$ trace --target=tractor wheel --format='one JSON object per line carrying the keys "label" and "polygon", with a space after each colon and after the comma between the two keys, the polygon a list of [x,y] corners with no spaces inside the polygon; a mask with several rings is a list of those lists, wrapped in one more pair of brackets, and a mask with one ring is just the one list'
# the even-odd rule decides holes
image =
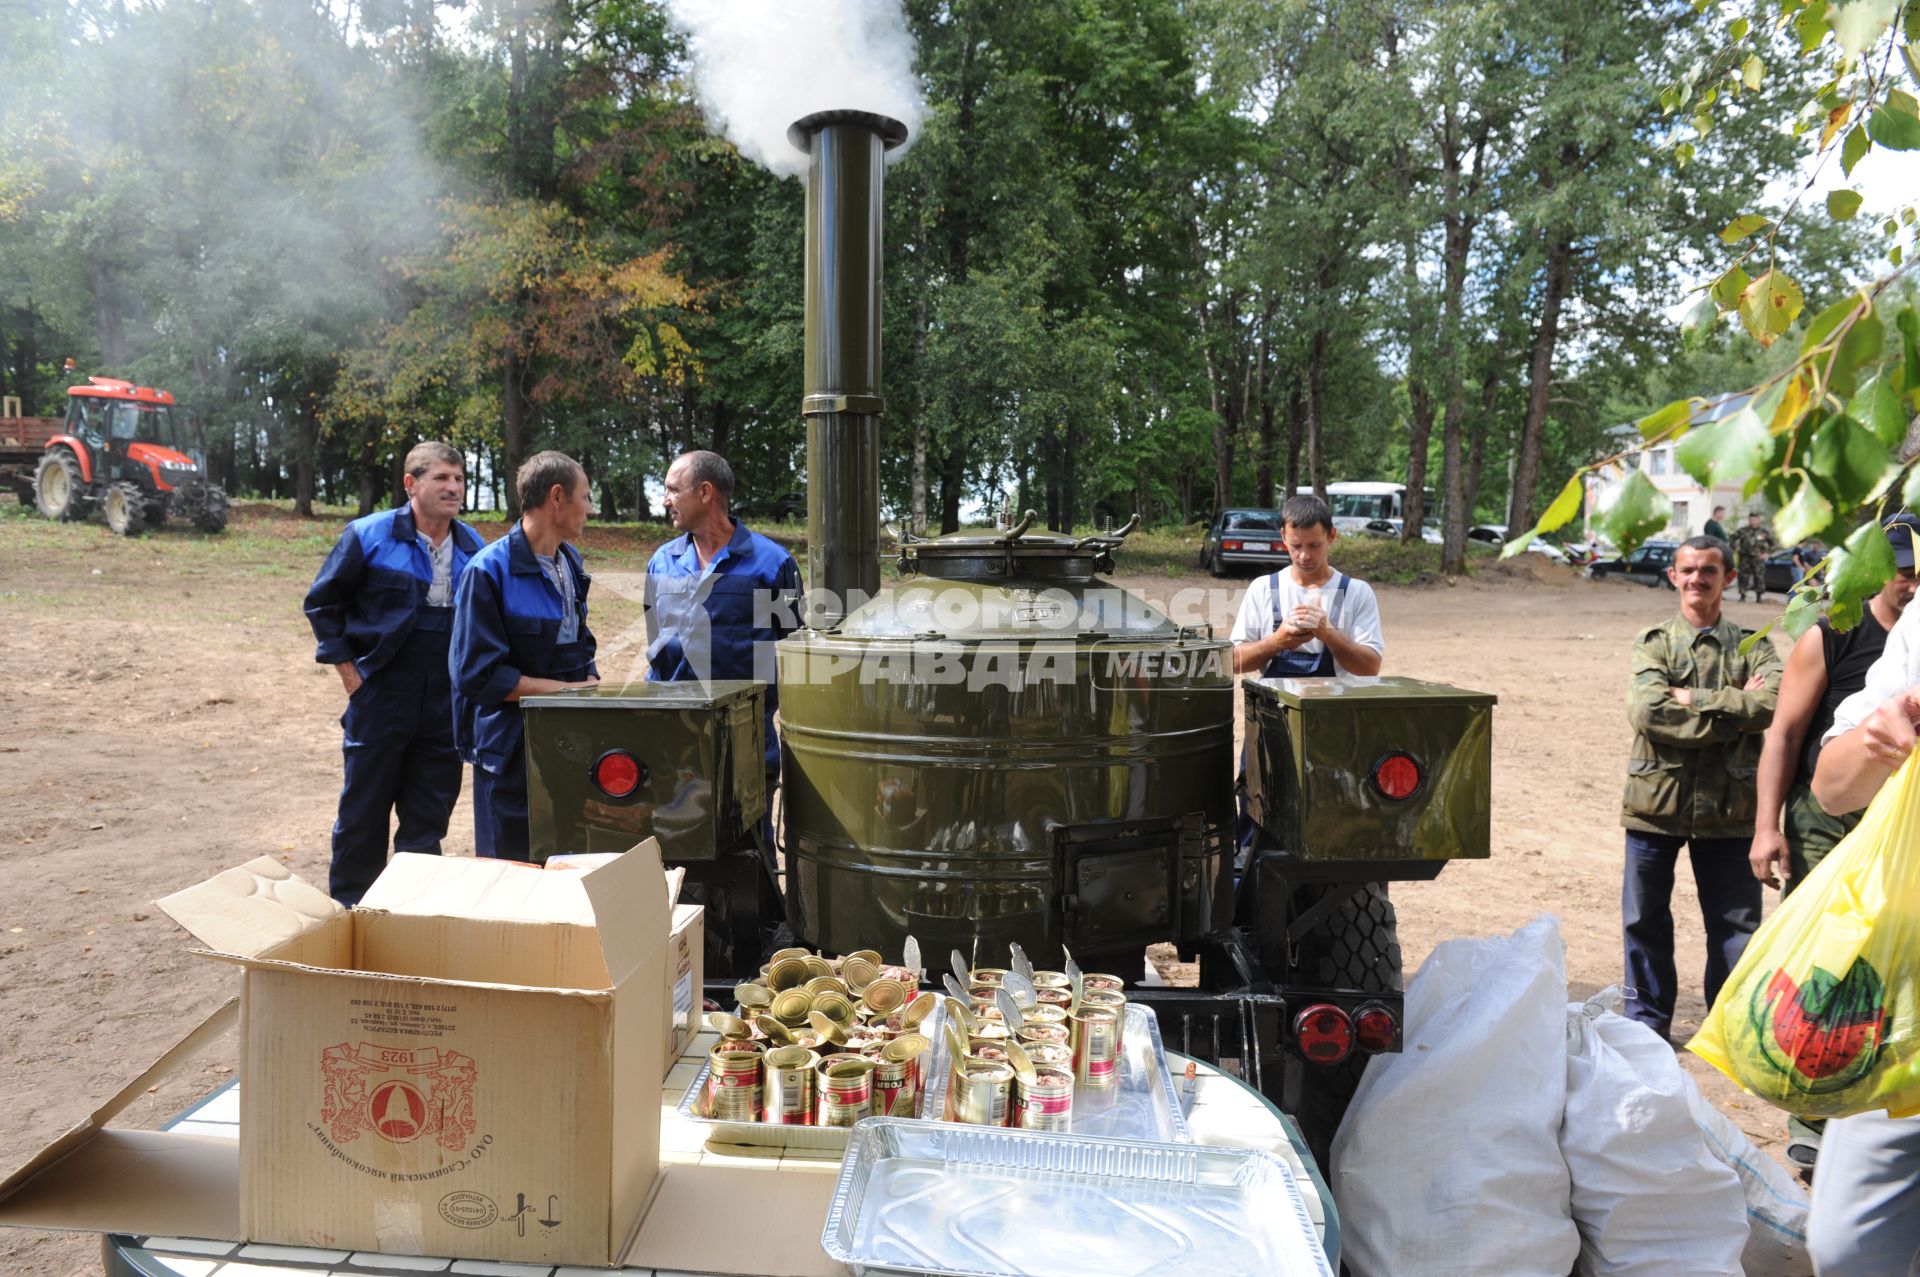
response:
{"label": "tractor wheel", "polygon": [[229,508],[227,495],[220,489],[210,487],[201,494],[200,501],[192,516],[193,525],[200,531],[211,534],[223,533],[227,525]]}
{"label": "tractor wheel", "polygon": [[36,506],[44,517],[60,521],[71,521],[84,517],[84,499],[86,485],[82,478],[78,460],[70,450],[61,447],[50,450],[41,458],[34,481]]}
{"label": "tractor wheel", "polygon": [[102,500],[103,514],[110,530],[116,535],[129,537],[139,535],[145,526],[144,513],[144,497],[138,487],[131,483],[121,482],[110,485]]}
{"label": "tractor wheel", "polygon": [[[1298,944],[1288,983],[1302,986],[1379,993],[1400,993],[1403,988],[1402,957],[1397,935],[1397,919],[1384,883],[1365,883],[1351,893],[1321,924]],[[1356,1050],[1344,1063],[1329,1067],[1300,1062],[1303,1072],[1298,1111],[1294,1114],[1308,1143],[1323,1168],[1330,1168],[1330,1145],[1370,1057]],[[1344,886],[1314,886],[1296,888],[1292,902],[1294,917],[1312,906],[1331,890],[1345,890]]]}

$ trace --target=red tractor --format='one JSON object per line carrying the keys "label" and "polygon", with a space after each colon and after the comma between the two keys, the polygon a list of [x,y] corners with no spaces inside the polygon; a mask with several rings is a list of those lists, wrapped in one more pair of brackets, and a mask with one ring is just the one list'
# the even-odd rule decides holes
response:
{"label": "red tractor", "polygon": [[[15,487],[24,502],[30,495],[43,516],[62,521],[84,519],[97,506],[113,533],[132,536],[172,515],[206,532],[223,531],[229,514],[226,493],[208,482],[197,419],[167,392],[112,378],[91,377],[88,384],[69,388],[66,418],[0,417],[0,465],[15,464]],[[22,470],[32,465],[31,486]]]}

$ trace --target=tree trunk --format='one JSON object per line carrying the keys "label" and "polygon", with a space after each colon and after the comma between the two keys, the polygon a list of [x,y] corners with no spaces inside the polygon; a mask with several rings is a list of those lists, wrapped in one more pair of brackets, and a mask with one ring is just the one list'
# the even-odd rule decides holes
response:
{"label": "tree trunk", "polygon": [[117,282],[107,264],[97,253],[88,257],[87,267],[90,285],[94,298],[97,333],[104,369],[117,375],[125,373],[126,354],[123,323]]}
{"label": "tree trunk", "polygon": [[1535,522],[1535,496],[1545,424],[1551,397],[1552,371],[1562,305],[1570,287],[1572,254],[1570,236],[1563,232],[1553,235],[1548,244],[1545,287],[1539,324],[1533,342],[1529,372],[1528,400],[1515,462],[1507,515],[1508,535],[1517,537]]}
{"label": "tree trunk", "polygon": [[1323,501],[1327,499],[1327,474],[1324,441],[1325,361],[1330,337],[1326,329],[1316,329],[1310,339],[1305,384],[1306,445],[1309,481],[1315,495]]}
{"label": "tree trunk", "polygon": [[520,466],[526,458],[527,402],[522,382],[523,362],[518,349],[510,349],[506,356],[502,377],[502,473],[495,476],[505,480],[505,507],[510,519],[518,519],[520,512],[516,479]]}
{"label": "tree trunk", "polygon": [[964,484],[964,455],[961,447],[957,441],[947,451],[941,475],[941,533],[946,534],[959,530],[959,510]]}
{"label": "tree trunk", "polygon": [[1223,389],[1218,354],[1215,349],[1214,334],[1209,302],[1202,300],[1199,313],[1204,361],[1208,382],[1210,411],[1213,417],[1213,506],[1216,513],[1232,504],[1232,436],[1227,414],[1227,395]]}
{"label": "tree trunk", "polygon": [[1287,423],[1288,436],[1283,488],[1280,505],[1297,493],[1300,486],[1302,449],[1304,440],[1304,403],[1301,377],[1297,375],[1291,379],[1288,394]]}
{"label": "tree trunk", "polygon": [[[929,435],[926,386],[927,380],[926,357],[928,322],[927,287],[916,289],[914,355],[916,373],[913,442],[910,482],[910,532],[916,536],[925,536],[927,524],[927,468]],[[923,233],[917,261],[925,262],[925,238]]]}
{"label": "tree trunk", "polygon": [[1078,519],[1078,476],[1076,431],[1070,422],[1064,427],[1063,452],[1061,471],[1060,531],[1072,533]]}
{"label": "tree trunk", "polygon": [[312,518],[316,484],[315,454],[318,434],[317,411],[317,393],[306,393],[301,395],[295,411],[295,433],[294,506],[296,515]]}
{"label": "tree trunk", "polygon": [[1259,347],[1257,382],[1258,410],[1258,429],[1256,451],[1256,505],[1271,507],[1275,505],[1274,490],[1275,416],[1271,383],[1271,327],[1273,306],[1270,302],[1265,316]]}

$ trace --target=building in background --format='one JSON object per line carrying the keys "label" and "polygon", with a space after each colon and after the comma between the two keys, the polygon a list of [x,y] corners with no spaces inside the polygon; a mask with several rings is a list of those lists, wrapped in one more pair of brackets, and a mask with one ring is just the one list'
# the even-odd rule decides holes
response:
{"label": "building in background", "polygon": [[[1710,489],[1699,484],[1675,459],[1675,442],[1666,442],[1630,458],[1672,505],[1668,526],[1656,535],[1656,539],[1681,540],[1701,534],[1715,506],[1724,506],[1729,513],[1723,522],[1730,527],[1750,509],[1766,510],[1758,496],[1750,503],[1743,500],[1740,484],[1719,485]],[[1584,513],[1587,538],[1593,539],[1598,515],[1612,503],[1616,489],[1629,477],[1627,465],[1611,465],[1587,476]],[[1694,411],[1690,427],[1697,428],[1728,418],[1745,406],[1751,396],[1742,393],[1707,399]],[[1613,428],[1609,433],[1624,447],[1637,435],[1636,427],[1630,423]]]}

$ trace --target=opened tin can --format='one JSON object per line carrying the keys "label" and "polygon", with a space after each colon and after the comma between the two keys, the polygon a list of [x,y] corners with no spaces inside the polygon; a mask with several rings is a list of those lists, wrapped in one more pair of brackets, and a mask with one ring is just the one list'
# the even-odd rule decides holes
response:
{"label": "opened tin can", "polygon": [[875,1116],[914,1116],[919,1094],[920,1057],[930,1044],[925,1038],[903,1039],[888,1044],[880,1050],[873,1072],[873,1096],[872,1109]]}
{"label": "opened tin can", "polygon": [[970,985],[997,988],[1002,985],[1007,974],[1005,969],[987,968],[973,968],[970,973]]}
{"label": "opened tin can", "polygon": [[1067,1019],[1067,1010],[1065,1006],[1057,1006],[1043,1003],[1023,1009],[1023,1024],[1046,1024],[1064,1026]]}
{"label": "opened tin can", "polygon": [[1069,1022],[1074,1072],[1077,1082],[1092,1087],[1109,1087],[1117,1082],[1120,1051],[1119,1016],[1112,1008],[1083,1003],[1078,1012]]}
{"label": "opened tin can", "polygon": [[1016,1074],[1013,1087],[1013,1125],[1024,1129],[1065,1132],[1071,1129],[1075,1081],[1073,1073],[1067,1069],[1051,1066],[1036,1066],[1031,1083],[1025,1082]]}
{"label": "opened tin can", "polygon": [[840,1054],[828,1056],[821,1060],[816,1073],[816,1125],[848,1127],[873,1114],[874,1061],[857,1055]]}
{"label": "opened tin can", "polygon": [[1083,991],[1101,990],[1119,992],[1124,991],[1124,980],[1116,975],[1087,973],[1083,977]]}
{"label": "opened tin can", "polygon": [[1036,990],[1056,989],[1063,991],[1070,991],[1071,983],[1070,978],[1063,972],[1037,970],[1032,973],[1031,982]]}
{"label": "opened tin can", "polygon": [[1070,1043],[1070,1034],[1065,1024],[1026,1023],[1016,1032],[1016,1039],[1024,1046],[1039,1044],[1053,1044],[1065,1046]]}
{"label": "opened tin can", "polygon": [[1007,1039],[997,1038],[984,1038],[976,1036],[969,1040],[967,1057],[972,1058],[997,1061],[1004,1061],[1009,1057],[1006,1049]]}
{"label": "opened tin can", "polygon": [[1003,1062],[971,1059],[960,1062],[953,1075],[949,1089],[949,1120],[978,1125],[1006,1126],[1009,1114],[1014,1074],[1011,1066]]}
{"label": "opened tin can", "polygon": [[1063,1011],[1071,1005],[1072,997],[1070,989],[1052,988],[1037,988],[1035,992],[1036,1001],[1041,1005],[1058,1007]]}
{"label": "opened tin can", "polygon": [[756,1050],[736,1049],[736,1044],[724,1044],[710,1054],[710,1071],[708,1087],[708,1113],[714,1120],[759,1121],[762,1095],[763,1054]]}
{"label": "opened tin can", "polygon": [[805,1047],[792,1046],[774,1050],[765,1056],[761,1121],[784,1125],[812,1125],[815,1114],[815,1071],[820,1061],[817,1053]]}
{"label": "opened tin can", "polygon": [[1108,1007],[1114,1011],[1116,1017],[1115,1026],[1116,1045],[1119,1050],[1124,1051],[1125,1010],[1127,1003],[1126,995],[1119,991],[1104,989],[1086,990],[1084,1001],[1089,1005]]}
{"label": "opened tin can", "polygon": [[1063,1069],[1071,1073],[1073,1060],[1071,1048],[1064,1044],[1031,1043],[1023,1045],[1030,1060],[1038,1067],[1043,1065]]}

